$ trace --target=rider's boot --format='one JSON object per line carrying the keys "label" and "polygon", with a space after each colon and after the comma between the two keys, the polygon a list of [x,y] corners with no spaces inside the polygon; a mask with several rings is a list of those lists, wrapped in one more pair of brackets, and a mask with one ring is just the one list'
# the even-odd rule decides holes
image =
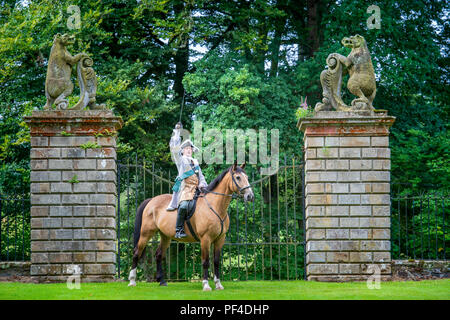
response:
{"label": "rider's boot", "polygon": [[184,238],[188,236],[185,234],[184,227],[186,213],[186,209],[184,205],[183,207],[183,203],[181,203],[178,209],[178,214],[176,224],[176,229],[175,238]]}

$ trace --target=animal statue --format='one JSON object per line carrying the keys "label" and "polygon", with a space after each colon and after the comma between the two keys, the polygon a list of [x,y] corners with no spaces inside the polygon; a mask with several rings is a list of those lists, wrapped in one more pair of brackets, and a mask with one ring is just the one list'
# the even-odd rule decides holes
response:
{"label": "animal statue", "polygon": [[210,246],[214,244],[214,275],[215,289],[220,290],[224,289],[220,281],[220,255],[230,223],[227,210],[232,198],[235,193],[243,197],[245,201],[253,201],[254,195],[249,183],[248,178],[244,170],[245,164],[238,167],[236,163],[224,171],[210,183],[203,194],[198,198],[194,213],[190,219],[191,226],[185,227],[187,238],[175,238],[175,226],[178,212],[165,210],[172,198],[170,194],[163,194],[142,202],[137,210],[134,233],[134,251],[131,271],[129,277],[129,286],[136,286],[136,271],[138,263],[149,240],[159,231],[161,238],[160,243],[156,252],[157,278],[161,286],[167,286],[162,267],[162,261],[172,240],[184,242],[200,242],[203,271],[203,280],[202,285],[204,291],[211,291],[208,281],[209,258]]}
{"label": "animal statue", "polygon": [[[330,54],[326,61],[329,68],[322,71],[320,78],[323,90],[323,101],[316,104],[315,111],[328,111],[334,108],[338,111],[352,111],[356,110],[373,111],[373,103],[376,93],[376,87],[375,76],[370,54],[364,37],[356,34],[355,36],[343,38],[341,42],[344,46],[351,49],[350,54],[346,57],[337,53]],[[348,72],[349,76],[347,86],[348,90],[357,97],[352,101],[351,106],[347,106],[343,101],[341,97],[341,93],[342,75]]]}
{"label": "animal statue", "polygon": [[74,110],[81,110],[88,107],[92,110],[105,109],[105,104],[100,104],[100,105],[96,103],[97,79],[95,71],[92,67],[94,61],[89,57],[83,57],[78,63],[77,68],[78,82],[80,86],[80,98],[77,104],[71,109]]}
{"label": "animal statue", "polygon": [[74,43],[74,36],[70,36],[66,34],[62,35],[58,33],[55,35],[49,58],[45,87],[45,92],[47,101],[43,109],[49,110],[54,102],[58,109],[67,109],[68,105],[67,97],[72,93],[74,87],[71,79],[72,67],[84,57],[89,57],[84,53],[80,53],[74,56],[69,53],[66,46]]}

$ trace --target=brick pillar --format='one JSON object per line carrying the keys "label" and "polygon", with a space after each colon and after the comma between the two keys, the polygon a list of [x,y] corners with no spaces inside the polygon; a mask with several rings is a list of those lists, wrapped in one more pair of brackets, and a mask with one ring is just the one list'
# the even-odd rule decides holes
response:
{"label": "brick pillar", "polygon": [[31,132],[31,274],[37,281],[66,281],[73,272],[73,265],[78,265],[81,270],[81,282],[114,280],[116,256],[116,229],[115,208],[117,200],[116,181],[116,134],[123,124],[121,118],[114,116],[111,110],[72,111],[67,109],[57,111],[35,111],[26,120]]}
{"label": "brick pillar", "polygon": [[305,153],[306,221],[307,280],[340,281],[365,280],[373,273],[377,265],[380,269],[382,279],[389,278],[391,273],[390,264],[390,165],[389,128],[396,119],[381,113],[371,116],[364,116],[349,112],[319,112],[312,118],[301,119],[298,123],[298,128],[304,132]]}

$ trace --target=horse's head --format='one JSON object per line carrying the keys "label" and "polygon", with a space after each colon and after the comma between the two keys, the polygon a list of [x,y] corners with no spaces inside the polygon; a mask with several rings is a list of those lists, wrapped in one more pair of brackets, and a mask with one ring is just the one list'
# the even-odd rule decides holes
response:
{"label": "horse's head", "polygon": [[240,195],[243,195],[244,201],[253,201],[254,197],[254,194],[252,190],[246,174],[244,170],[246,164],[238,166],[236,161],[229,171],[231,176],[231,185],[230,187],[231,191]]}

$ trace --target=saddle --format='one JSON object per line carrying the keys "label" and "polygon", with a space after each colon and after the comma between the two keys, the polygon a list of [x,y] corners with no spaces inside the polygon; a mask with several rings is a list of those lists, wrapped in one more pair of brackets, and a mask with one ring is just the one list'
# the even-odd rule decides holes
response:
{"label": "saddle", "polygon": [[188,202],[188,206],[187,215],[185,219],[185,221],[188,227],[190,232],[196,241],[200,241],[195,232],[190,222],[190,218],[194,215],[196,209],[196,205],[198,197],[200,194],[200,192],[198,188],[197,188],[194,196],[193,199]]}
{"label": "saddle", "polygon": [[199,193],[198,189],[197,189],[195,194],[193,200],[189,200],[188,203],[187,214],[185,218],[187,222],[191,217],[192,217],[195,212],[196,208],[196,205]]}

